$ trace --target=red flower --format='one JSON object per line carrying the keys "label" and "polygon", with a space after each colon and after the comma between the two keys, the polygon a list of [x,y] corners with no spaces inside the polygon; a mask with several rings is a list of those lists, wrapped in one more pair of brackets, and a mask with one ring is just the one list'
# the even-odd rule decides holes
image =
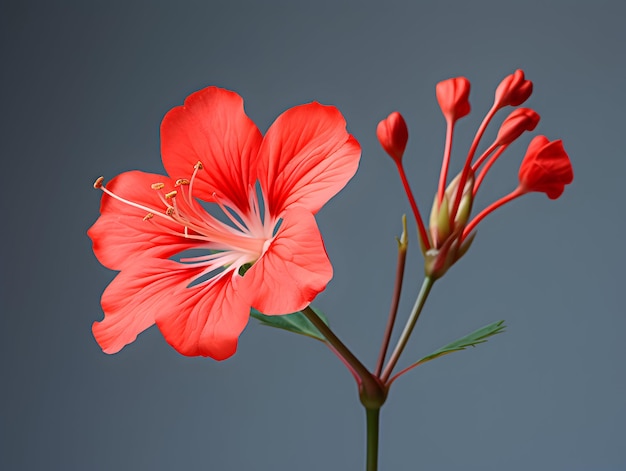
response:
{"label": "red flower", "polygon": [[399,112],[392,112],[387,118],[379,122],[377,129],[377,138],[384,149],[394,160],[399,161],[402,159],[408,140],[408,128],[402,116]]}
{"label": "red flower", "polygon": [[549,141],[545,136],[539,135],[534,138],[529,145],[525,156],[520,167],[519,174],[520,185],[519,189],[522,193],[533,192],[543,192],[551,199],[556,199],[563,193],[565,185],[573,182],[573,169],[569,158],[563,147],[561,140]]}
{"label": "red flower", "polygon": [[494,107],[499,109],[505,106],[517,106],[525,102],[532,93],[533,88],[533,84],[530,80],[525,80],[524,72],[518,68],[513,75],[511,74],[506,77],[502,81],[497,88],[495,94],[495,100]]}
{"label": "red flower", "polygon": [[[180,353],[191,356],[202,355],[221,360],[235,353],[239,336],[247,323],[251,306],[266,314],[286,314],[305,308],[332,278],[332,271],[314,215],[356,172],[360,156],[360,145],[346,130],[345,120],[336,108],[313,103],[292,108],[277,118],[264,137],[244,112],[242,98],[234,92],[211,87],[189,95],[184,104],[167,113],[161,127],[163,164],[169,176],[133,171],[120,174],[104,188],[100,178],[95,184],[104,191],[100,217],[89,231],[95,254],[104,266],[121,271],[104,292],[101,303],[106,317],[93,325],[93,335],[106,353],[115,353],[133,341],[139,333],[156,323],[166,340]],[[198,200],[204,200],[223,212],[224,217],[219,219],[208,213]],[[254,187],[258,181],[262,198]]]}
{"label": "red flower", "polygon": [[436,96],[444,117],[449,121],[453,122],[469,114],[471,108],[468,100],[470,89],[470,82],[464,77],[458,77],[445,80],[436,84]]}

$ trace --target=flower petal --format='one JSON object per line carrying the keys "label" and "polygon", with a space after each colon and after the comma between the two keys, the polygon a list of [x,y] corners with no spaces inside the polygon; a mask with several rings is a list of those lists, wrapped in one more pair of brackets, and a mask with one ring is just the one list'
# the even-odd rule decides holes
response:
{"label": "flower petal", "polygon": [[535,137],[529,144],[526,154],[520,166],[519,175],[520,186],[524,192],[543,192],[551,199],[557,199],[563,193],[565,186],[573,182],[573,170],[569,157],[564,148],[561,140],[550,141],[544,136],[540,135]]}
{"label": "flower petal", "polygon": [[[88,231],[88,235],[92,239],[94,252],[99,261],[109,269],[120,270],[129,263],[134,262],[137,258],[150,257],[165,259],[192,246],[192,242],[182,237],[174,235],[168,232],[181,232],[181,227],[169,218],[156,216],[148,220],[143,220],[148,212],[120,201],[104,193],[101,202],[101,216]],[[159,212],[165,212],[165,207],[159,196],[159,191],[166,192],[174,187],[167,176],[134,171],[123,173],[111,180],[106,186],[108,190],[129,201]],[[155,190],[150,187],[154,183],[163,183],[167,185],[161,190]]]}
{"label": "flower petal", "polygon": [[256,157],[262,138],[260,131],[245,113],[242,98],[236,93],[215,87],[209,87],[189,95],[183,106],[175,107],[166,114],[161,125],[161,146],[163,165],[172,179],[189,178],[197,162],[202,162],[204,169],[198,172],[194,185],[195,195],[206,201],[212,201],[214,191],[221,198],[227,199],[243,212],[248,210],[248,189],[256,180],[256,172],[250,169],[251,160]]}
{"label": "flower petal", "polygon": [[155,323],[155,313],[172,308],[177,309],[178,300],[172,296],[175,288],[180,285],[186,286],[202,269],[191,269],[180,264],[169,260],[158,260],[154,259],[145,264],[137,264],[131,265],[117,275],[104,292],[101,301],[105,315],[104,320],[94,323],[92,329],[95,338],[105,353],[113,354],[134,341],[137,335]]}
{"label": "flower petal", "polygon": [[247,271],[242,279],[238,279],[237,289],[241,296],[247,298],[253,307],[266,314],[286,314],[298,311],[307,306],[326,286],[332,277],[333,271],[324,246],[321,235],[311,212],[301,207],[285,210],[282,223],[276,236],[267,250],[257,262]]}
{"label": "flower petal", "polygon": [[216,360],[223,360],[233,355],[236,351],[239,336],[248,322],[250,306],[234,292],[232,274],[227,274],[216,280],[190,287],[179,287],[173,296],[177,303],[169,309],[161,309],[156,318],[156,323],[168,343],[180,353],[187,356],[209,356]]}
{"label": "flower petal", "polygon": [[270,211],[273,216],[279,216],[283,210],[295,204],[303,206],[315,213],[331,198],[344,187],[357,170],[361,152],[360,145],[346,130],[346,121],[335,107],[312,103],[291,108],[278,117],[265,136],[259,152],[258,169],[258,178],[267,197]]}

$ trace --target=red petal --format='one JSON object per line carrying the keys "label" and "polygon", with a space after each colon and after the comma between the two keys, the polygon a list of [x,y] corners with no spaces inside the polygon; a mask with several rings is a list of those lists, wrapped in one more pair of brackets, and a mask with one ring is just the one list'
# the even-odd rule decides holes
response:
{"label": "red petal", "polygon": [[551,199],[556,199],[563,193],[565,185],[573,182],[573,169],[569,158],[560,140],[550,142],[545,136],[537,136],[530,142],[525,156],[520,167],[519,174],[520,187],[526,192],[534,191],[543,192]]}
{"label": "red petal", "polygon": [[132,265],[118,274],[104,292],[102,298],[102,307],[105,313],[104,320],[94,323],[92,328],[94,336],[104,352],[111,354],[117,352],[136,339],[137,335],[155,323],[154,317],[156,313],[168,308],[168,303],[176,308],[178,300],[172,297],[175,287],[182,285],[186,286],[194,275],[198,274],[198,269],[192,270],[177,263],[169,260],[152,260],[146,265],[140,264]]}
{"label": "red petal", "polygon": [[346,121],[335,107],[312,103],[291,108],[278,117],[267,132],[259,152],[259,180],[266,195],[271,214],[277,216],[288,207],[295,204],[303,206],[315,213],[331,198],[344,187],[357,170],[361,151],[358,143],[346,130]]}
{"label": "red petal", "polygon": [[304,208],[296,207],[285,212],[282,223],[275,238],[265,253],[246,273],[243,278],[238,280],[238,291],[258,310],[267,314],[286,314],[298,311],[307,306],[326,286],[332,277],[332,267],[325,250],[321,235],[312,214]]}
{"label": "red petal", "polygon": [[185,101],[184,106],[177,107],[168,112],[164,118],[161,127],[161,147],[163,163],[172,179],[189,178],[193,171],[194,166],[199,160],[205,169],[199,171],[194,186],[194,195],[211,202],[214,191],[219,196],[229,200],[245,213],[248,209],[248,189],[257,180],[255,168],[250,169],[251,161],[256,157],[262,137],[257,127],[247,116],[244,111],[242,98],[237,93],[214,87],[209,87],[192,94]]}
{"label": "red petal", "polygon": [[208,356],[218,360],[223,360],[233,355],[236,351],[239,336],[247,324],[249,317],[250,305],[245,303],[234,291],[231,274],[226,274],[216,281],[187,288],[180,286],[171,298],[176,301],[165,309],[161,308],[156,318],[156,323],[168,343],[180,353],[189,356]]}
{"label": "red petal", "polygon": [[[166,233],[166,230],[181,232],[180,226],[170,219],[156,216],[150,220],[144,220],[147,211],[123,203],[104,193],[101,202],[101,215],[94,225],[89,229],[88,234],[92,240],[94,253],[102,264],[111,269],[120,270],[129,263],[141,257],[167,258],[194,245],[188,239]],[[167,186],[162,191],[169,191],[173,187],[168,177],[136,171],[131,171],[119,175],[107,184],[106,188],[121,197],[138,204],[163,212],[165,208],[157,191],[151,188],[152,183],[163,183]]]}

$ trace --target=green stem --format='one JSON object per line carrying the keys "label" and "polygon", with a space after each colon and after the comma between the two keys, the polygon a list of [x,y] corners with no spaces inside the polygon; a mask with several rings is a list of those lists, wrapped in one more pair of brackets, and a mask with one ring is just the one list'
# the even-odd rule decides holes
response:
{"label": "green stem", "polygon": [[427,298],[435,281],[432,277],[426,276],[424,280],[419,293],[417,297],[410,316],[394,350],[380,378],[380,379],[384,385],[389,378],[401,355],[409,339],[413,329],[420,315]]}
{"label": "green stem", "polygon": [[366,471],[377,471],[378,465],[378,450],[379,428],[379,416],[380,408],[371,409],[366,407],[367,437],[366,466]]}

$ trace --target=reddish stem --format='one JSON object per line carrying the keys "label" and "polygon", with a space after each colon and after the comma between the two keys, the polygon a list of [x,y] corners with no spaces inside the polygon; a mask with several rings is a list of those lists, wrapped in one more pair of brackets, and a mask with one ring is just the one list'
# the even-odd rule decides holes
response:
{"label": "reddish stem", "polygon": [[476,227],[480,221],[489,214],[494,211],[498,208],[520,196],[526,194],[519,187],[507,195],[496,201],[489,206],[484,209],[466,226],[462,234],[461,241],[465,239],[470,232]]}
{"label": "reddish stem", "polygon": [[450,119],[446,119],[447,126],[446,135],[444,154],[441,170],[438,189],[438,205],[440,205],[444,197],[451,153],[451,149],[455,122]]}
{"label": "reddish stem", "polygon": [[387,323],[374,375],[380,377],[383,367],[384,362],[388,349],[397,314],[403,281],[408,244],[406,230],[406,217],[403,217],[403,232],[401,238],[398,243],[398,253],[396,273],[395,284]]}
{"label": "reddish stem", "polygon": [[475,173],[482,164],[487,158],[498,146],[497,142],[494,142],[477,160],[471,167],[473,172]]}
{"label": "reddish stem", "polygon": [[499,148],[496,152],[487,162],[476,179],[475,184],[474,182],[473,196],[475,196],[481,184],[487,173],[491,167],[504,151],[508,147],[506,145]]}
{"label": "reddish stem", "polygon": [[406,193],[417,224],[418,231],[422,246],[428,251],[431,247],[430,242],[422,219],[420,214],[411,189],[401,162],[396,161],[398,170],[405,192]]}
{"label": "reddish stem", "polygon": [[494,105],[488,112],[482,122],[476,134],[471,146],[459,180],[459,191],[457,191],[450,213],[451,221],[457,220],[456,219],[457,212],[463,195],[463,191],[470,171],[472,161],[479,143],[487,126],[497,111],[498,109]]}

